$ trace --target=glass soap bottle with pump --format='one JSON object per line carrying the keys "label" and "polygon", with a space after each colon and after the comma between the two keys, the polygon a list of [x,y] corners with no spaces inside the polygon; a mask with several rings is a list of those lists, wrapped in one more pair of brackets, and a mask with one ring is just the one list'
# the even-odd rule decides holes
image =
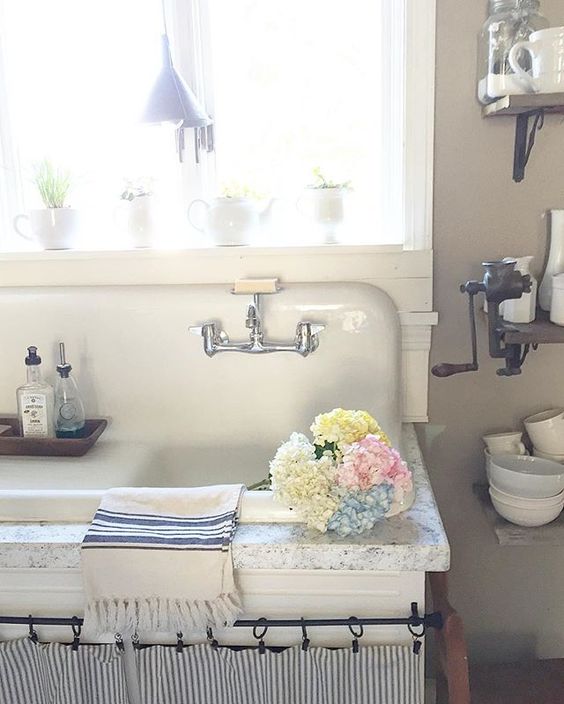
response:
{"label": "glass soap bottle with pump", "polygon": [[55,438],[54,413],[54,391],[51,385],[41,379],[41,358],[37,353],[37,347],[30,345],[25,361],[27,376],[27,382],[18,388],[16,392],[19,418],[21,433],[24,437],[45,438]]}
{"label": "glass soap bottle with pump", "polygon": [[55,388],[55,415],[56,437],[61,438],[77,438],[83,435],[85,423],[85,411],[76,382],[70,374],[72,367],[66,360],[65,353],[65,346],[63,342],[59,343],[60,362],[56,368],[58,376]]}
{"label": "glass soap bottle with pump", "polygon": [[[509,53],[515,42],[528,40],[531,33],[549,27],[549,22],[540,12],[540,0],[489,0],[489,16],[482,29],[479,40],[478,63],[478,98],[484,105],[506,95],[525,94],[528,89],[513,72],[509,64]],[[523,55],[523,62],[529,56]]]}

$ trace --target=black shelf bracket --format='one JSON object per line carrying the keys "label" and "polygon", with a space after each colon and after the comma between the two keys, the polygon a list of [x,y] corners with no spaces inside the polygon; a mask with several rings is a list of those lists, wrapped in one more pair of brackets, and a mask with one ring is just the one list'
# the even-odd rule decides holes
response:
{"label": "black shelf bracket", "polygon": [[[514,153],[513,180],[518,183],[523,182],[525,175],[525,170],[535,143],[537,133],[543,128],[545,111],[540,109],[522,113],[517,115],[516,122]],[[529,129],[529,120],[533,119],[532,125]]]}

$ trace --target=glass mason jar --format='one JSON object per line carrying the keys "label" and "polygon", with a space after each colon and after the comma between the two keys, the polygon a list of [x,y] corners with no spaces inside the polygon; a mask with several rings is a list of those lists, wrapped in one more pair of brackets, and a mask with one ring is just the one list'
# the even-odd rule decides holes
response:
{"label": "glass mason jar", "polygon": [[[489,0],[489,16],[482,29],[479,39],[478,62],[478,98],[483,103],[488,103],[502,96],[527,93],[526,87],[515,75],[509,66],[508,57],[511,48],[516,42],[528,39],[531,33],[549,27],[549,22],[540,12],[540,0]],[[527,69],[525,60],[527,55],[523,53],[523,67]]]}

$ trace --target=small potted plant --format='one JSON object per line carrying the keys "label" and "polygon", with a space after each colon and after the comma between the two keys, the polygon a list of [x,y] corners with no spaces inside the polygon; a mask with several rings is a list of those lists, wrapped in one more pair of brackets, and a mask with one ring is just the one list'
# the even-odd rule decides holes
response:
{"label": "small potted plant", "polygon": [[326,178],[319,167],[313,168],[314,182],[307,185],[297,202],[297,208],[299,212],[315,222],[323,230],[326,243],[333,243],[337,241],[336,233],[344,220],[344,197],[351,189],[351,181],[335,182]]}
{"label": "small potted plant", "polygon": [[[14,220],[14,228],[23,238],[36,241],[45,249],[72,249],[76,244],[79,226],[78,211],[68,206],[67,202],[72,183],[72,177],[68,170],[54,165],[49,159],[44,159],[34,166],[31,180],[38,190],[41,199],[45,207],[41,209],[31,209],[28,215],[23,213],[16,216]],[[30,233],[21,230],[19,224],[22,219],[29,220]]]}
{"label": "small potted plant", "polygon": [[134,246],[138,248],[150,247],[155,244],[155,238],[156,234],[153,189],[153,180],[144,176],[139,178],[126,180],[120,198],[126,217],[126,228]]}

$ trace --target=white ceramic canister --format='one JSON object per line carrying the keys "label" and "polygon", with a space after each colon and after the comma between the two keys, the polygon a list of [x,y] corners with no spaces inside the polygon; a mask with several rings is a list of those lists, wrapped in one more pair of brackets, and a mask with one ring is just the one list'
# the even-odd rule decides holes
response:
{"label": "white ceramic canister", "polygon": [[503,317],[505,321],[516,323],[529,323],[535,320],[536,316],[537,286],[537,282],[530,272],[530,266],[533,256],[526,256],[516,258],[515,270],[519,272],[523,275],[529,275],[531,279],[531,292],[523,294],[520,299],[505,300],[503,307]]}
{"label": "white ceramic canister", "polygon": [[558,325],[564,326],[564,273],[560,274],[557,274],[552,277],[552,296],[550,312],[550,321]]}
{"label": "white ceramic canister", "polygon": [[564,210],[560,209],[554,209],[549,211],[550,215],[549,219],[550,223],[550,245],[548,259],[545,271],[539,289],[538,299],[540,307],[545,311],[550,311],[552,294],[552,278],[555,274],[564,273]]}

